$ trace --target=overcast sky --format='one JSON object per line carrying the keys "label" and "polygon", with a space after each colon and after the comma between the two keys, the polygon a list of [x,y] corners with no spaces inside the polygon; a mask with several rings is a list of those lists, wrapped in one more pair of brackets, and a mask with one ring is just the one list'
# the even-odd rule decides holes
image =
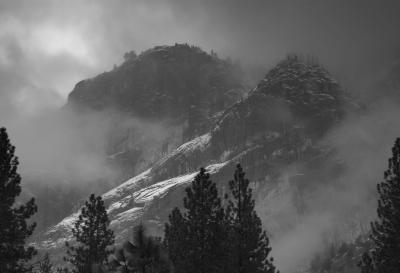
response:
{"label": "overcast sky", "polygon": [[400,42],[399,28],[400,24],[400,1],[333,0],[329,1],[314,0],[272,1],[233,0],[229,1],[149,0],[34,0],[0,0],[0,117],[17,107],[20,113],[30,114],[42,108],[62,105],[75,83],[80,80],[111,69],[113,65],[121,63],[123,53],[132,50],[139,52],[155,45],[183,42],[198,45],[206,50],[214,49],[218,54],[247,62],[254,62],[270,67],[289,52],[296,52],[314,55],[350,88],[359,88],[383,71],[398,53]]}

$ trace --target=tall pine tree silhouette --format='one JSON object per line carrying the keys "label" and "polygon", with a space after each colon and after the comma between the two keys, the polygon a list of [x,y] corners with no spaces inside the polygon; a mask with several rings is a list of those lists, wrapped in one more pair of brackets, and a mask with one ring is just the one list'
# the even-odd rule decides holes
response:
{"label": "tall pine tree silhouette", "polygon": [[224,232],[224,213],[215,183],[210,180],[210,176],[203,167],[195,178],[190,187],[186,189],[186,196],[184,199],[184,204],[185,212],[182,214],[178,208],[175,208],[169,218],[169,223],[166,224],[165,233],[165,243],[168,249],[171,261],[173,262],[175,272],[180,273],[188,272],[197,273],[210,273],[223,272],[224,268],[224,254],[223,243],[225,239]]}
{"label": "tall pine tree silhouette", "polygon": [[238,163],[234,176],[234,180],[229,182],[232,198],[228,203],[226,211],[227,221],[230,227],[229,239],[231,258],[231,272],[244,273],[250,272],[269,273],[277,272],[273,263],[273,259],[268,257],[271,250],[266,232],[262,228],[262,223],[255,210],[255,202],[252,196],[252,191],[249,185],[249,180],[245,178],[245,173],[242,168]]}
{"label": "tall pine tree silhouette", "polygon": [[379,196],[377,213],[379,219],[371,224],[372,232],[371,237],[374,247],[371,253],[371,258],[364,254],[363,258],[360,265],[363,273],[368,273],[372,272],[381,273],[396,273],[400,272],[400,138],[397,138],[392,149],[392,156],[389,160],[388,168],[384,174],[384,181],[378,184],[377,189]]}
{"label": "tall pine tree silhouette", "polygon": [[46,253],[43,258],[43,259],[39,261],[38,265],[38,269],[37,273],[52,273],[53,271],[53,265],[50,259],[49,253]]}
{"label": "tall pine tree silhouette", "polygon": [[0,272],[5,273],[21,273],[30,271],[32,267],[26,264],[36,253],[34,247],[25,247],[25,240],[34,232],[35,224],[28,224],[27,221],[37,210],[37,208],[33,198],[25,204],[16,206],[15,202],[21,191],[21,178],[17,171],[18,163],[18,158],[14,155],[15,147],[11,145],[8,135],[5,128],[0,128]]}
{"label": "tall pine tree silhouette", "polygon": [[113,231],[109,229],[109,220],[105,209],[103,200],[100,196],[96,197],[93,193],[85,204],[85,206],[81,209],[81,213],[72,230],[72,233],[76,241],[76,245],[72,245],[66,242],[67,250],[67,257],[64,259],[74,265],[73,273],[91,273],[94,266],[99,266],[107,264],[107,258],[113,251],[112,247],[114,243],[114,236]]}
{"label": "tall pine tree silhouette", "polygon": [[174,267],[174,271],[177,273],[185,272],[190,269],[189,244],[189,233],[187,219],[183,216],[181,212],[178,208],[174,208],[169,217],[169,223],[165,224],[165,229],[164,244],[168,251],[169,257]]}
{"label": "tall pine tree silhouette", "polygon": [[134,228],[133,243],[127,241],[122,244],[122,246],[117,249],[112,260],[113,267],[119,272],[124,273],[136,272],[137,273],[158,272],[156,273],[168,272],[168,261],[163,251],[160,237],[147,236],[144,224],[140,224]]}
{"label": "tall pine tree silhouette", "polygon": [[369,253],[367,252],[362,254],[361,260],[358,265],[360,268],[362,273],[374,273],[375,271],[373,261]]}
{"label": "tall pine tree silhouette", "polygon": [[134,228],[134,237],[133,235],[134,243],[135,248],[136,246],[137,254],[135,258],[135,262],[138,268],[140,273],[153,272],[156,270],[161,268],[162,261],[161,254],[160,240],[154,237],[148,236],[146,234],[145,228],[143,224],[140,224]]}

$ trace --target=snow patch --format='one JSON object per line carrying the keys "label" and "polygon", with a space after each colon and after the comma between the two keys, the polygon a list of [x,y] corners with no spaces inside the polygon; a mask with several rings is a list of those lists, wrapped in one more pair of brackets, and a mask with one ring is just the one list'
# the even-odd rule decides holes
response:
{"label": "snow patch", "polygon": [[115,219],[110,222],[110,226],[113,228],[115,228],[115,226],[123,223],[133,221],[135,220],[142,215],[143,211],[143,208],[139,207],[135,207],[120,213],[116,215]]}
{"label": "snow patch", "polygon": [[[135,187],[145,186],[137,183],[142,181],[146,181],[150,180],[151,169],[150,169],[129,180],[112,190],[103,195],[103,199],[107,199],[116,198],[116,201],[111,203],[107,209],[109,216],[111,228],[121,234],[126,231],[126,224],[133,222],[142,216],[145,208],[140,204],[145,204],[152,201],[155,197],[159,197],[167,193],[171,188],[191,182],[198,173],[198,171],[161,181],[140,189]],[[77,212],[64,219],[45,233],[46,238],[34,244],[46,249],[62,247],[68,241],[72,241],[72,229],[79,216],[80,212]],[[228,164],[229,160],[224,162],[210,165],[204,169],[211,174],[218,172],[221,168]],[[192,142],[182,148],[189,149],[192,147],[199,147],[208,141],[205,135],[196,142]]]}
{"label": "snow patch", "polygon": [[193,151],[197,149],[202,150],[204,150],[206,146],[209,142],[211,138],[211,134],[209,133],[207,133],[192,140],[188,142],[183,144],[176,149],[176,153],[181,153],[181,152],[185,153]]}
{"label": "snow patch", "polygon": [[63,229],[67,230],[71,230],[74,226],[74,225],[78,218],[80,213],[78,212],[77,212],[73,214],[63,219],[63,220],[48,231],[47,230],[46,234],[50,235],[60,230],[64,230]]}
{"label": "snow patch", "polygon": [[169,159],[177,155],[178,154],[186,154],[196,151],[194,150],[204,151],[207,146],[209,143],[211,138],[211,134],[207,132],[207,134],[202,135],[191,140],[183,144],[169,154],[163,158],[156,164],[161,165],[164,163]]}
{"label": "snow patch", "polygon": [[149,175],[151,172],[151,168],[149,168],[149,169],[134,177],[123,183],[117,187],[109,191],[102,195],[102,198],[105,200],[112,198],[119,197],[125,192],[132,189],[136,186],[137,186],[138,182],[145,181],[149,180]]}

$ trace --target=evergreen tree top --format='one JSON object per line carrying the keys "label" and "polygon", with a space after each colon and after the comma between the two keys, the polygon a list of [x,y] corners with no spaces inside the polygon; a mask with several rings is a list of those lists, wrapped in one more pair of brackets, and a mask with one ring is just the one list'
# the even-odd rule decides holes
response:
{"label": "evergreen tree top", "polygon": [[77,244],[71,245],[66,242],[67,250],[67,256],[64,260],[71,263],[74,267],[74,273],[91,273],[93,266],[100,266],[107,263],[108,256],[113,252],[112,247],[114,243],[114,233],[109,227],[109,221],[102,197],[91,194],[88,201],[85,202],[85,206],[81,208],[81,213],[72,229],[72,233]]}
{"label": "evergreen tree top", "polygon": [[20,195],[21,191],[21,178],[17,171],[18,163],[18,159],[14,154],[15,148],[11,143],[5,128],[0,128],[0,272],[15,273],[31,272],[32,266],[27,264],[30,259],[36,254],[36,250],[31,246],[25,248],[25,241],[33,233],[36,223],[28,224],[27,220],[38,211],[33,198],[26,203],[19,206],[15,206],[16,197]]}
{"label": "evergreen tree top", "polygon": [[273,259],[269,256],[271,249],[269,245],[269,239],[262,227],[262,223],[254,208],[255,202],[252,196],[252,191],[249,187],[249,180],[245,178],[245,173],[241,165],[237,163],[233,181],[229,182],[231,193],[231,198],[226,209],[226,216],[229,227],[230,246],[232,254],[232,259],[237,263],[232,265],[233,269],[231,271],[242,273],[248,272],[269,273],[273,273],[277,272],[273,263]]}
{"label": "evergreen tree top", "polygon": [[378,220],[371,223],[371,240],[374,245],[371,258],[367,252],[360,263],[360,267],[363,273],[368,273],[372,272],[381,273],[396,273],[400,272],[400,220],[400,138],[397,138],[392,149],[392,156],[388,162],[388,168],[384,173],[384,180],[376,186],[379,196],[377,212],[378,216]]}

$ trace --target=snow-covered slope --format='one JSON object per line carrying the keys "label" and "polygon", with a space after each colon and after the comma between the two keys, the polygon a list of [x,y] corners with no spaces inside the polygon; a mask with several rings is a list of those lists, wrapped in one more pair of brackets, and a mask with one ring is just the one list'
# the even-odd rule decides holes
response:
{"label": "snow-covered slope", "polygon": [[[192,139],[178,147],[153,164],[148,169],[115,188],[103,194],[112,228],[115,232],[117,242],[129,239],[132,228],[139,222],[143,222],[158,235],[162,234],[163,227],[173,207],[182,206],[183,190],[193,179],[200,167],[205,166],[221,192],[226,191],[227,182],[231,179],[236,163],[240,162],[245,169],[255,191],[256,205],[263,222],[271,234],[285,233],[293,227],[307,209],[306,196],[315,189],[315,185],[329,183],[333,172],[337,172],[338,166],[329,147],[322,146],[319,142],[327,130],[339,122],[345,113],[345,105],[352,103],[339,85],[332,79],[327,71],[316,65],[303,64],[299,59],[289,59],[277,65],[265,78],[246,98],[225,109],[212,124],[209,131]],[[58,224],[36,237],[35,244],[41,249],[61,252],[64,242],[71,239],[71,229],[78,215],[78,212],[66,218]]]}
{"label": "snow-covered slope", "polygon": [[[123,239],[120,235],[130,232],[124,228],[132,227],[132,223],[138,220],[143,213],[149,203],[156,197],[160,198],[172,188],[190,183],[198,172],[195,172],[171,178],[142,187],[139,186],[151,182],[151,168],[131,179],[114,189],[106,193],[102,196],[107,206],[107,210],[111,223],[111,227],[118,236],[116,237]],[[44,238],[41,242],[37,242],[37,246],[41,249],[47,249],[63,247],[66,241],[72,240],[72,235],[71,230],[78,217],[79,213],[77,212],[66,218],[43,234]],[[228,163],[227,162],[210,165],[205,169],[212,175],[217,172]]]}

